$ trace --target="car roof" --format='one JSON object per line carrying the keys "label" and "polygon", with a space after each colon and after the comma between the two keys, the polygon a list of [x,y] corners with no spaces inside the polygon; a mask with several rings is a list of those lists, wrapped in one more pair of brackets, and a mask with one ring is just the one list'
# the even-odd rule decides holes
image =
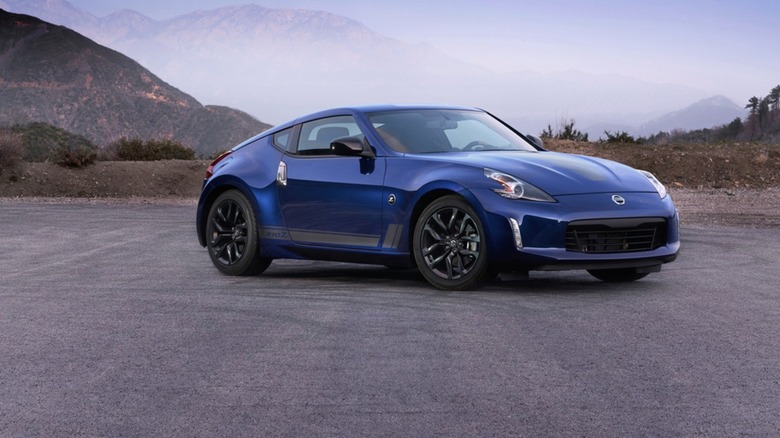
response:
{"label": "car roof", "polygon": [[304,115],[284,124],[285,126],[289,126],[307,121],[336,115],[366,113],[389,111],[418,110],[458,110],[481,111],[480,109],[472,107],[447,105],[419,104],[376,104],[372,105],[348,106],[328,109]]}
{"label": "car roof", "polygon": [[421,110],[454,110],[477,111],[483,111],[482,109],[474,107],[452,105],[430,104],[374,104],[372,105],[363,105],[338,107],[327,109],[304,115],[275,126],[258,134],[236,146],[234,149],[239,148],[258,139],[274,134],[297,124],[330,116],[388,111]]}
{"label": "car roof", "polygon": [[313,115],[315,119],[324,113],[341,112],[365,113],[383,111],[413,110],[420,109],[445,109],[468,110],[476,110],[476,108],[471,107],[447,105],[419,104],[376,104],[372,105],[349,106],[329,109],[313,113],[301,118],[307,118]]}

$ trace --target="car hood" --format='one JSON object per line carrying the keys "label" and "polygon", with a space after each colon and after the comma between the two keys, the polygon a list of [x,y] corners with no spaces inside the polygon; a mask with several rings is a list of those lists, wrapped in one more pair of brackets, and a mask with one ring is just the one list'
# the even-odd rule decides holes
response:
{"label": "car hood", "polygon": [[613,161],[586,156],[551,152],[533,152],[484,151],[471,153],[443,154],[437,156],[438,159],[471,166],[486,167],[512,175],[536,186],[552,196],[610,192],[656,192],[655,188],[645,176],[633,168]]}

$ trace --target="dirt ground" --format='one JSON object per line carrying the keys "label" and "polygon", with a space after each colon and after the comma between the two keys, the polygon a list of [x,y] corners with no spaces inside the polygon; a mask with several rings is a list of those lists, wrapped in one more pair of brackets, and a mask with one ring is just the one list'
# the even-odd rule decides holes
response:
{"label": "dirt ground", "polygon": [[594,156],[613,160],[654,173],[658,179],[668,186],[674,188],[709,189],[767,188],[780,186],[780,145],[774,144],[739,143],[726,143],[710,145],[700,144],[676,144],[659,146],[647,145],[631,145],[560,141],[547,142],[548,149],[556,151]]}
{"label": "dirt ground", "polygon": [[3,170],[0,174],[0,197],[46,197],[103,198],[197,198],[208,165],[207,161],[168,160],[144,162],[116,161],[97,162],[83,168],[69,168],[50,163],[22,163],[12,170]]}
{"label": "dirt ground", "polygon": [[[615,145],[553,141],[546,144],[550,150],[603,157],[653,172],[669,189],[680,211],[683,223],[690,225],[711,225],[780,227],[780,145],[739,144],[646,146],[642,145]],[[126,202],[195,204],[209,161],[193,161],[171,160],[148,162],[98,162],[83,168],[68,168],[49,163],[22,163],[11,169],[0,169],[0,202]]]}

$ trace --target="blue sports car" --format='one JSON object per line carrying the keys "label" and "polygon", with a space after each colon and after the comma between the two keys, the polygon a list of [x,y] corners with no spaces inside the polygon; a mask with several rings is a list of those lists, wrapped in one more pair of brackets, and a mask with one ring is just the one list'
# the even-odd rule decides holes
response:
{"label": "blue sports car", "polygon": [[313,259],[417,268],[431,285],[444,290],[469,289],[504,272],[581,269],[604,281],[634,281],[661,269],[662,264],[674,261],[680,248],[678,213],[664,186],[652,174],[608,160],[546,151],[538,138],[522,134],[486,111],[474,108],[443,106],[393,106],[386,105],[330,109],[293,120],[249,139],[217,158],[208,168],[197,208],[197,235],[218,270],[229,275],[261,274],[274,259]]}

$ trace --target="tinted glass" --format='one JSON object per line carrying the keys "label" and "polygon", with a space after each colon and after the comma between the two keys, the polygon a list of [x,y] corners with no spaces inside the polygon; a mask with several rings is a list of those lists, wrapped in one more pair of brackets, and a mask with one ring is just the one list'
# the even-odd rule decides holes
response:
{"label": "tinted glass", "polygon": [[536,149],[504,124],[484,112],[460,110],[403,110],[372,113],[367,115],[378,133],[391,148],[399,152],[408,153],[432,153],[441,152],[513,150],[536,151]]}
{"label": "tinted glass", "polygon": [[282,131],[276,133],[273,137],[273,141],[274,145],[281,149],[286,151],[290,151],[292,147],[292,140],[291,142],[293,128],[289,128]]}
{"label": "tinted glass", "polygon": [[296,152],[303,155],[317,155],[330,154],[330,144],[334,139],[342,137],[350,137],[362,136],[362,133],[353,117],[351,116],[337,116],[312,121],[305,123],[301,126],[301,131]]}

